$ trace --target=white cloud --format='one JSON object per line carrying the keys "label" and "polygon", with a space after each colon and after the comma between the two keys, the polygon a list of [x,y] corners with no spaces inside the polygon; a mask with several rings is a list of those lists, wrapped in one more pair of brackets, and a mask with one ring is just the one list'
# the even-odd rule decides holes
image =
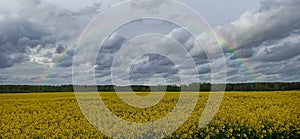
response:
{"label": "white cloud", "polygon": [[300,17],[298,13],[300,10],[300,1],[296,0],[289,0],[275,1],[265,0],[267,1],[262,1],[260,10],[248,11],[241,15],[237,20],[233,21],[230,25],[226,25],[220,28],[219,31],[222,34],[228,37],[231,41],[235,43],[235,48],[233,49],[238,49],[248,47],[256,47],[265,42],[280,39],[287,36],[296,29],[300,29]]}

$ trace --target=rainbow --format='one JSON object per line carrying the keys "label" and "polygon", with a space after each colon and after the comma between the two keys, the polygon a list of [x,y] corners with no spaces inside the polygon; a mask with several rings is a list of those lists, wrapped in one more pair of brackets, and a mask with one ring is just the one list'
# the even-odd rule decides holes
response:
{"label": "rainbow", "polygon": [[[236,48],[231,46],[234,46],[232,42],[230,41],[228,40],[230,39],[225,39],[225,37],[218,37],[222,48],[226,50],[232,54],[232,56],[236,57],[238,61],[246,71],[247,73],[247,75],[249,75],[251,80],[247,82],[256,82],[257,78],[257,76],[255,72],[254,71],[254,70],[251,65],[252,65],[251,63],[247,61],[240,57],[244,57],[244,53],[241,52],[243,51],[236,52],[234,48]],[[218,34],[217,32],[218,36],[220,36],[219,32]]]}
{"label": "rainbow", "polygon": [[[68,41],[65,45],[66,49],[64,53],[62,55],[56,62],[56,63],[53,67],[49,67],[49,68],[46,72],[41,82],[44,83],[48,80],[50,75],[54,72],[57,67],[57,65],[67,57],[70,52],[74,51],[77,45],[77,43],[79,39],[83,40],[88,37],[96,34],[100,31],[104,32],[111,31],[107,28],[119,26],[117,24],[113,23],[105,23],[107,24],[95,25],[91,24],[87,30],[85,30],[85,36],[81,36],[81,34],[79,34],[74,37]],[[209,35],[215,37],[218,41],[221,47],[232,54],[232,56],[236,57],[238,61],[242,66],[247,73],[250,79],[251,80],[246,82],[254,82],[257,80],[257,76],[254,71],[251,67],[251,63],[241,57],[244,57],[244,55],[240,50],[239,52],[235,51],[234,43],[229,40],[231,39],[228,39],[215,30],[212,30],[213,31],[209,31]],[[203,25],[196,25],[189,27],[190,29],[203,30],[210,30],[212,29],[209,29]],[[135,21],[130,21],[133,22]]]}

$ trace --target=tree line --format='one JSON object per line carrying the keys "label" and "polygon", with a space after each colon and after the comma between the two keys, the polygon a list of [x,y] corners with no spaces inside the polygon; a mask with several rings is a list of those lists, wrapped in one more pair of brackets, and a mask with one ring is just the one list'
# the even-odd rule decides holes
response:
{"label": "tree line", "polygon": [[[74,87],[76,87],[76,91],[81,91],[85,92],[92,91],[96,88],[101,92],[110,92],[119,91],[123,92],[130,91],[142,92],[155,91],[166,91],[170,92],[189,91],[195,91],[195,89],[199,91],[210,91],[212,84],[208,83],[192,83],[194,84],[184,85],[179,86],[177,85],[167,85],[149,86],[141,85],[123,86],[103,85],[99,86],[79,85],[75,86],[71,85],[0,85],[0,93],[26,93],[35,92],[39,93],[46,92],[74,92]],[[234,83],[226,84],[225,91],[279,91],[296,90],[300,90],[300,82],[288,83],[277,82],[275,83],[264,83],[259,82],[255,83]],[[222,84],[213,84],[216,85],[224,85]]]}

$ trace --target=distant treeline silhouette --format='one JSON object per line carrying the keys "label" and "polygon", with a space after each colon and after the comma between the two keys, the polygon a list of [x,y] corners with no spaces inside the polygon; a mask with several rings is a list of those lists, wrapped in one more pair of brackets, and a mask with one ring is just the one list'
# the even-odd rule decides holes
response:
{"label": "distant treeline silhouette", "polygon": [[[182,90],[185,91],[195,91],[194,87],[195,88],[199,88],[199,91],[211,91],[211,83],[192,83],[194,84],[184,85],[179,86],[177,85],[169,85],[147,86],[142,85],[122,86],[105,85],[97,86],[90,86],[86,85],[76,86],[76,91],[81,91],[85,92],[92,91],[97,87],[98,91],[102,92],[127,91],[145,92],[152,91],[159,91],[178,92]],[[300,82],[288,83],[277,82],[275,83],[234,83],[226,84],[226,88],[225,91],[277,91],[296,90],[300,90]],[[74,85],[61,85],[57,86],[45,85],[0,85],[0,93],[26,93],[35,92],[39,93],[40,92],[74,92]],[[132,90],[128,90],[129,87]],[[218,85],[223,85],[221,84],[215,84]]]}

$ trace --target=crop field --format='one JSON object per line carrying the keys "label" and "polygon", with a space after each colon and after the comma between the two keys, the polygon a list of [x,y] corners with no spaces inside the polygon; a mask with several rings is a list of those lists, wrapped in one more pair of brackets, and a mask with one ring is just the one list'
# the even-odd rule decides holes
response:
{"label": "crop field", "polygon": [[[285,92],[231,92],[225,93],[221,106],[217,113],[209,124],[202,128],[198,128],[199,120],[209,97],[209,93],[199,93],[198,102],[191,115],[176,131],[166,137],[169,138],[296,138],[300,138],[300,91],[287,91]],[[93,127],[85,117],[79,107],[74,93],[69,93],[39,93],[17,94],[0,94],[0,138],[108,138],[105,135]],[[166,93],[161,101],[152,107],[144,108],[136,108],[125,103],[113,92],[109,93],[100,93],[101,97],[108,108],[118,117],[124,120],[137,123],[144,123],[156,121],[166,116],[177,105],[180,93]],[[133,138],[136,132],[130,132],[132,129],[124,129],[123,134],[131,134]],[[148,93],[139,93],[140,96],[146,96]]]}

